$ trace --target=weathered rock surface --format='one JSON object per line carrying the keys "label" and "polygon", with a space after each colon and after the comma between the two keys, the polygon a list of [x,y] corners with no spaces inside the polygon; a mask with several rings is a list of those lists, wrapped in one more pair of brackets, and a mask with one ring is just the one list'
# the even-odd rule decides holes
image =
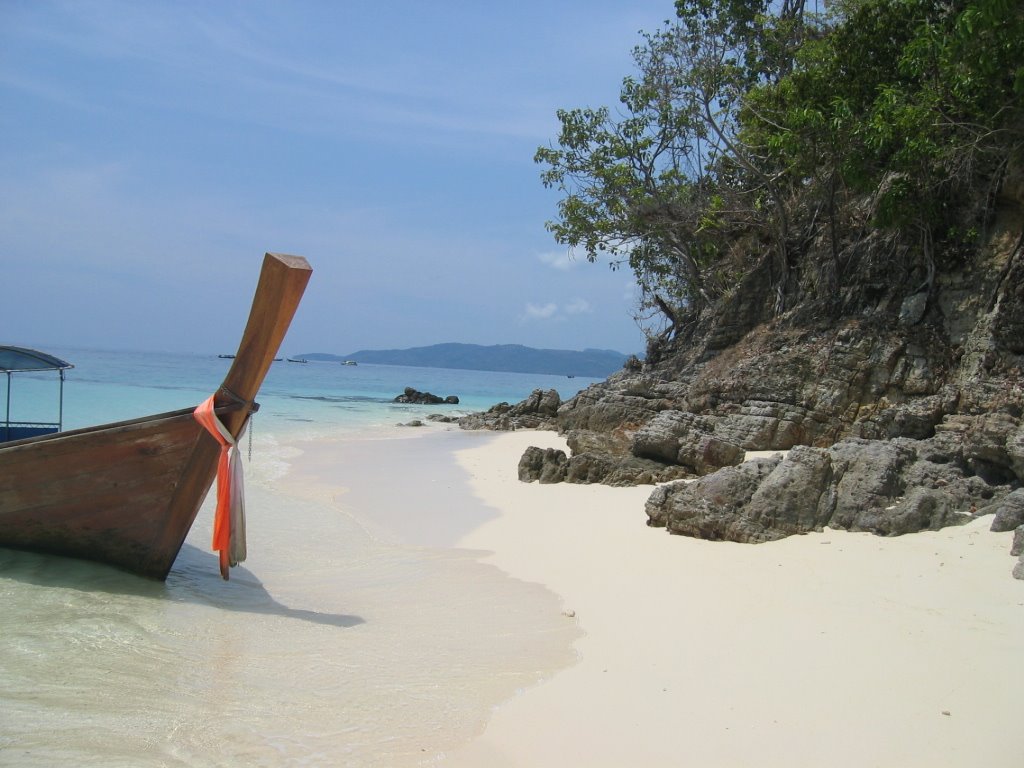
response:
{"label": "weathered rock surface", "polygon": [[542,483],[567,482],[586,484],[599,483],[614,486],[628,486],[662,482],[688,476],[684,468],[668,466],[644,459],[614,460],[604,454],[586,453],[573,453],[571,459],[561,450],[531,446],[524,453],[518,465],[519,480],[526,482],[538,481]]}
{"label": "weathered rock surface", "polygon": [[394,402],[406,404],[459,404],[459,399],[457,396],[451,395],[443,398],[428,392],[421,392],[411,387],[406,387],[403,394],[399,395],[394,398]]}
{"label": "weathered rock surface", "polygon": [[1024,524],[1024,489],[1018,489],[1009,494],[996,506],[994,518],[991,527],[992,531],[1000,532],[1013,531]]}
{"label": "weathered rock surface", "polygon": [[1018,556],[1024,555],[1024,525],[1016,527],[1014,534],[1013,543],[1011,549],[1011,555]]}
{"label": "weathered rock surface", "polygon": [[470,414],[459,419],[460,426],[465,429],[484,429],[506,431],[518,429],[540,429],[553,430],[557,429],[557,418],[558,410],[562,403],[558,392],[553,389],[546,390],[536,389],[526,399],[515,405],[510,405],[504,402],[495,405],[485,412]]}
{"label": "weathered rock surface", "polygon": [[[751,542],[766,541],[826,526],[891,535],[961,523],[981,514],[992,514],[996,530],[1012,530],[1021,524],[1024,466],[1024,185],[1004,186],[984,246],[935,252],[928,263],[905,241],[866,226],[866,234],[843,242],[794,245],[789,278],[781,288],[787,312],[777,313],[778,286],[767,268],[752,271],[726,296],[668,336],[651,339],[645,361],[631,360],[626,368],[555,407],[541,409],[538,391],[520,405],[503,404],[459,423],[468,428],[507,429],[529,427],[556,430],[565,436],[571,452],[566,458],[532,457],[522,479],[560,478],[567,482],[640,483],[699,476],[696,481],[655,488],[647,505],[650,523],[680,534]],[[787,451],[787,458],[742,462],[746,451]],[[841,282],[827,276],[842,269]]]}
{"label": "weathered rock surface", "polygon": [[538,481],[542,483],[557,483],[565,480],[568,459],[564,451],[549,448],[543,449],[532,446],[526,449],[519,462],[518,469],[518,476],[521,481],[527,482]]}
{"label": "weathered rock surface", "polygon": [[[898,535],[965,523],[996,508],[1009,509],[1021,491],[1012,491],[1010,484],[993,486],[973,476],[963,458],[938,463],[934,460],[948,458],[929,442],[900,439],[888,442],[848,438],[828,448],[796,447],[783,459],[761,459],[717,471],[692,483],[664,485],[653,492],[646,506],[650,525],[666,527],[672,533],[744,542],[763,542],[827,527],[887,535]],[[977,507],[978,498],[989,503],[985,510]]]}
{"label": "weathered rock surface", "polygon": [[700,475],[718,468],[738,464],[744,459],[745,450],[734,442],[714,435],[714,424],[698,415],[678,410],[666,410],[658,413],[634,434],[631,451],[634,456],[683,466]]}
{"label": "weathered rock surface", "polygon": [[751,526],[741,519],[740,512],[750,501],[760,485],[771,473],[781,460],[777,459],[759,459],[723,469],[692,482],[683,482],[660,486],[653,491],[646,504],[650,525],[667,527],[677,533],[712,540],[726,539],[748,541],[767,540],[781,537],[771,534],[757,536],[754,529],[758,526]]}

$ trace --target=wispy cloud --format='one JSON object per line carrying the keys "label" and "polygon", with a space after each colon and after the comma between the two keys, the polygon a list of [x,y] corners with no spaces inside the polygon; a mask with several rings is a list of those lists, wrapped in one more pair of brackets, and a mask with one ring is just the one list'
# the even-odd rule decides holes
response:
{"label": "wispy cloud", "polygon": [[592,311],[590,303],[582,298],[577,298],[565,305],[564,310],[565,314],[570,315],[575,315],[589,313]]}
{"label": "wispy cloud", "polygon": [[579,262],[567,251],[548,251],[537,254],[537,260],[546,265],[554,269],[562,271],[567,271],[575,267]]}
{"label": "wispy cloud", "polygon": [[[368,137],[385,130],[402,131],[407,141],[421,131],[436,139],[447,135],[452,142],[468,133],[505,137],[538,136],[537,115],[509,109],[508,91],[514,86],[525,91],[525,86],[514,82],[498,88],[473,68],[457,66],[414,38],[395,40],[385,37],[379,18],[390,14],[345,7],[327,11],[313,7],[285,13],[270,5],[160,7],[116,1],[98,7],[67,4],[58,23],[42,24],[28,13],[17,28],[22,39],[64,55],[81,67],[95,62],[115,70],[113,64],[130,63],[119,71],[134,74],[105,96],[104,103],[122,102],[150,107],[162,107],[218,120],[226,108],[235,119],[297,132]],[[16,72],[5,72],[0,83],[67,106],[90,109],[90,102],[49,73],[32,79]],[[139,81],[161,85],[150,89],[136,87]]]}
{"label": "wispy cloud", "polygon": [[96,111],[96,105],[73,90],[40,77],[21,74],[15,74],[5,71],[0,71],[0,89],[5,88],[21,91],[27,94],[63,105],[74,109]]}
{"label": "wispy cloud", "polygon": [[[557,108],[616,102],[621,77],[631,70],[636,30],[660,24],[666,0],[549,3],[527,0],[504,9],[499,18],[488,3],[277,3],[264,0],[159,4],[117,0],[24,3],[0,1],[0,95],[5,101],[0,120],[0,251],[21,277],[5,273],[6,284],[26,286],[4,316],[6,334],[90,344],[91,335],[66,321],[88,299],[82,315],[107,307],[106,328],[123,326],[117,296],[166,298],[166,318],[145,325],[175,328],[166,348],[189,348],[192,328],[177,328],[177,300],[249,270],[252,255],[276,249],[308,256],[318,270],[295,328],[328,350],[341,332],[364,346],[400,346],[427,341],[402,337],[411,329],[436,341],[458,339],[594,346],[629,346],[636,335],[615,274],[553,242],[541,222],[552,215],[551,192],[538,183],[533,150],[558,135]],[[62,275],[62,295],[46,305],[32,304],[30,286],[51,286]],[[399,279],[421,274],[425,262],[438,274],[459,274],[459,281]],[[130,291],[77,290],[102,279]],[[54,319],[49,332],[32,326],[48,308]],[[367,297],[377,315],[366,322],[367,302],[338,300],[339,296]],[[146,327],[123,329],[135,339]],[[409,322],[431,312],[432,323]]]}
{"label": "wispy cloud", "polygon": [[550,303],[538,305],[527,303],[523,316],[524,320],[545,320],[554,317],[558,311],[558,305],[554,303]]}
{"label": "wispy cloud", "polygon": [[576,298],[564,304],[552,302],[541,304],[527,303],[521,318],[521,322],[535,321],[561,321],[570,317],[591,312],[592,308],[589,302],[582,298]]}

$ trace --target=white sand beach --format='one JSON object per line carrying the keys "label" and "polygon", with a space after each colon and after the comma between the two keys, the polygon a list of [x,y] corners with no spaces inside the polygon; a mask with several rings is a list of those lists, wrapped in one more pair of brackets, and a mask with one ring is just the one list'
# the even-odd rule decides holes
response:
{"label": "white sand beach", "polygon": [[1015,705],[1024,682],[1019,656],[1024,643],[1024,582],[1012,578],[1011,534],[992,534],[984,517],[969,525],[896,538],[830,531],[757,546],[686,539],[646,527],[643,507],[650,488],[527,484],[517,481],[517,460],[527,445],[565,447],[555,434],[517,431],[458,452],[476,496],[498,514],[461,538],[459,546],[489,552],[484,559],[516,578],[545,585],[563,598],[564,621],[579,623],[578,663],[498,706],[482,734],[441,761],[452,768],[537,768],[575,766],[858,766],[976,766],[1017,768],[1024,763],[1024,739]]}
{"label": "white sand beach", "polygon": [[397,429],[262,448],[247,473],[249,559],[224,583],[209,550],[212,509],[208,503],[165,584],[142,582],[100,565],[0,550],[0,585],[6,616],[0,639],[0,766],[117,765],[206,766],[350,765],[365,768],[516,768],[632,766],[835,766],[1019,768],[1024,749],[1016,703],[1024,678],[1018,659],[1024,640],[1024,582],[1011,578],[1010,534],[991,534],[986,518],[960,528],[890,539],[832,531],[756,546],[691,540],[646,527],[643,507],[650,488],[520,484],[516,464],[527,445],[561,446],[553,433],[470,433],[445,428]]}
{"label": "white sand beach", "polygon": [[[383,545],[366,563],[384,560],[421,575],[411,582],[394,582],[399,594],[356,588],[383,573],[393,582],[394,566],[353,577],[330,570],[344,608],[367,622],[345,638],[345,651],[362,666],[398,668],[397,701],[428,695],[458,717],[402,724],[402,764],[478,768],[801,766],[1020,768],[1024,746],[1014,702],[1024,686],[1024,670],[1017,662],[1024,640],[1024,582],[1012,578],[1011,533],[990,533],[990,517],[960,527],[893,538],[831,530],[760,545],[692,540],[647,527],[644,506],[651,487],[520,483],[517,462],[527,446],[566,447],[563,439],[550,432],[480,433],[427,429],[304,444],[280,490],[323,498]],[[432,677],[417,688],[402,682],[427,647],[438,671],[466,667],[457,656],[472,651],[475,662],[442,690]],[[319,519],[318,560],[345,559],[326,519]],[[276,591],[275,574],[263,567],[264,584]]]}

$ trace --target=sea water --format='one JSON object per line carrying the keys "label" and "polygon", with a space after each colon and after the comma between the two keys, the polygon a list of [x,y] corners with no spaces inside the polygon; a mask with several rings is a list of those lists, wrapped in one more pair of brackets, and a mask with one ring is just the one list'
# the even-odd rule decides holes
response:
{"label": "sea water", "polygon": [[[422,510],[402,508],[422,487],[435,495],[421,505],[468,527],[491,514],[470,496],[453,461],[416,462],[419,450],[446,454],[487,436],[454,430],[412,438],[416,430],[393,426],[440,411],[451,415],[525,397],[535,388],[557,388],[565,398],[592,380],[535,375],[282,361],[274,364],[260,393],[247,474],[249,560],[223,582],[209,545],[212,511],[209,498],[165,583],[146,580],[97,564],[0,549],[0,765],[191,766],[399,766],[437,764],[446,752],[482,730],[493,707],[572,663],[576,626],[561,616],[559,598],[541,586],[519,582],[426,529],[451,530],[451,520],[418,520],[419,528],[399,523]],[[66,429],[196,405],[216,389],[231,362],[214,356],[48,349],[77,366],[65,375],[63,421]],[[368,489],[357,462],[308,481],[301,464],[311,442],[341,440],[369,447],[354,454],[365,462],[391,458],[391,483]],[[11,418],[52,420],[60,387],[51,377],[21,374],[11,384]],[[392,401],[406,386],[461,398],[458,406],[402,406]],[[410,468],[422,462],[439,476],[428,479]]]}
{"label": "sea water", "polygon": [[[562,376],[364,364],[355,365],[321,362],[295,363],[283,359],[272,364],[258,396],[262,408],[256,419],[274,432],[314,436],[356,430],[410,420],[431,413],[458,414],[485,409],[500,401],[517,402],[527,397],[534,388],[557,389],[564,399],[597,380]],[[64,429],[70,429],[192,406],[216,389],[233,361],[213,355],[191,355],[48,348],[48,352],[76,366],[67,372],[64,390]],[[20,374],[11,375],[11,418],[19,420],[53,420],[58,408],[59,380],[54,373]],[[446,397],[453,394],[460,399],[458,406],[410,406],[393,402],[408,387]]]}

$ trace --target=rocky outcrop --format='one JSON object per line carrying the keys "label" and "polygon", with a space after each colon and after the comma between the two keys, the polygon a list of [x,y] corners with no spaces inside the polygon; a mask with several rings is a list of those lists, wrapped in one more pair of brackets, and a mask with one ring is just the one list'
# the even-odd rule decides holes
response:
{"label": "rocky outcrop", "polygon": [[405,404],[459,404],[459,397],[452,395],[443,398],[428,392],[421,392],[411,387],[406,387],[403,394],[396,396],[393,402]]}
{"label": "rocky outcrop", "polygon": [[550,448],[544,449],[536,447],[529,447],[522,456],[518,465],[518,476],[521,481],[527,482],[538,481],[542,483],[557,483],[565,480],[568,459],[564,451]]}
{"label": "rocky outcrop", "polygon": [[958,444],[943,437],[920,441],[902,438],[889,441],[870,441],[851,437],[826,448],[800,446],[790,450],[785,458],[763,459],[720,470],[690,483],[669,484],[654,490],[646,506],[650,525],[665,527],[672,533],[743,542],[763,542],[829,527],[891,536],[961,524],[986,513],[1001,516],[1001,530],[1013,530],[1024,496],[1012,483],[991,484],[973,473]]}
{"label": "rocky outcrop", "polygon": [[994,506],[994,517],[990,529],[996,532],[1014,531],[1024,525],[1024,489],[1017,489],[1009,494]]}
{"label": "rocky outcrop", "polygon": [[530,447],[524,453],[519,463],[518,474],[520,480],[526,482],[538,481],[542,483],[566,482],[583,484],[598,483],[614,486],[627,486],[665,482],[689,475],[683,468],[664,465],[653,461],[638,459],[619,460],[597,453],[574,453],[570,459],[562,450]]}
{"label": "rocky outcrop", "polygon": [[[504,429],[526,426],[557,430],[567,439],[570,455],[533,454],[520,465],[521,479],[550,482],[661,483],[673,478],[698,478],[655,488],[647,507],[650,523],[684,535],[757,543],[828,526],[891,535],[961,523],[983,514],[993,514],[997,531],[1020,527],[1024,469],[1024,185],[1005,184],[983,245],[938,244],[926,254],[909,239],[864,226],[841,241],[793,244],[787,281],[780,286],[768,263],[746,275],[731,292],[670,335],[652,339],[645,361],[631,360],[627,367],[536,419],[522,418],[537,407],[536,393],[519,406],[500,405],[479,417],[461,420],[462,426]],[[787,457],[744,462],[747,451],[789,451]],[[780,290],[786,312],[777,312]]]}
{"label": "rocky outcrop", "polygon": [[465,429],[482,429],[506,431],[521,429],[542,429],[553,430],[557,429],[557,415],[562,402],[558,392],[553,389],[546,390],[536,389],[526,399],[515,405],[510,405],[506,402],[498,403],[485,412],[470,414],[459,419],[459,425]]}
{"label": "rocky outcrop", "polygon": [[631,452],[636,457],[653,459],[666,464],[683,466],[698,474],[704,474],[720,467],[736,465],[744,459],[745,450],[737,443],[714,434],[714,425],[699,415],[676,410],[667,410],[658,413],[635,433],[632,440]]}

